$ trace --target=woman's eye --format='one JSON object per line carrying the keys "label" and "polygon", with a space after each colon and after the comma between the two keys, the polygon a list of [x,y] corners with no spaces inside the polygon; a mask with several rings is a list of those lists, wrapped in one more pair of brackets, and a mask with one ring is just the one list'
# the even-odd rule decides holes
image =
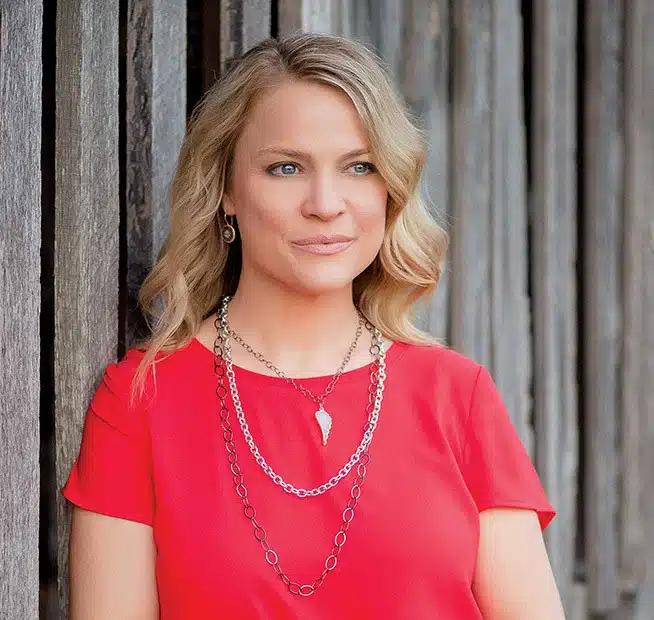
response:
{"label": "woman's eye", "polygon": [[269,170],[271,173],[277,176],[293,176],[297,172],[299,168],[296,164],[290,163],[283,163],[272,167]]}
{"label": "woman's eye", "polygon": [[376,171],[375,167],[372,163],[368,162],[358,162],[349,167],[356,176],[362,176]]}

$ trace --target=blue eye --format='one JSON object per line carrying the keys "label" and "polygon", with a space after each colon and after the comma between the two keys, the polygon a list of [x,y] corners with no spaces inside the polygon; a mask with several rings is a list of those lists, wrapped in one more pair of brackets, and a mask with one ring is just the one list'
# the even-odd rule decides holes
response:
{"label": "blue eye", "polygon": [[272,174],[276,176],[294,176],[294,173],[300,169],[295,163],[286,163],[278,164],[270,168],[269,171]]}
{"label": "blue eye", "polygon": [[375,166],[369,162],[358,162],[349,166],[354,172],[354,176],[363,176],[367,174],[375,172],[376,170]]}

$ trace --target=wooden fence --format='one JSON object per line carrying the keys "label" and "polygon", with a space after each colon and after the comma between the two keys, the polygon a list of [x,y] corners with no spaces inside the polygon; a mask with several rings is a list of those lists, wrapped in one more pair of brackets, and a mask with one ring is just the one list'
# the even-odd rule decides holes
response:
{"label": "wooden fence", "polygon": [[0,619],[65,618],[69,510],[58,493],[76,456],[84,413],[105,365],[123,354],[144,327],[135,307],[137,289],[155,260],[168,226],[167,192],[189,112],[229,59],[262,39],[300,29],[338,33],[372,43],[390,64],[399,88],[428,131],[431,144],[424,183],[440,219],[453,235],[447,275],[433,300],[418,309],[420,324],[491,369],[559,515],[546,532],[546,541],[569,619],[654,619],[654,207],[654,3],[650,0],[207,0],[0,0],[0,191],[4,215],[0,233],[0,387]]}

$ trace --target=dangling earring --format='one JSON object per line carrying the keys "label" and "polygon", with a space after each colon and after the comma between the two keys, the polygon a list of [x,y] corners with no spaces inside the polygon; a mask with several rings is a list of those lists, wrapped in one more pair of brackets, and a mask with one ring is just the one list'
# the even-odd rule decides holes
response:
{"label": "dangling earring", "polygon": [[[236,232],[233,226],[233,216],[228,216],[224,211],[223,215],[225,223],[224,227],[222,229],[222,237],[225,243],[230,244],[236,239]],[[226,219],[229,217],[232,219],[230,220]]]}

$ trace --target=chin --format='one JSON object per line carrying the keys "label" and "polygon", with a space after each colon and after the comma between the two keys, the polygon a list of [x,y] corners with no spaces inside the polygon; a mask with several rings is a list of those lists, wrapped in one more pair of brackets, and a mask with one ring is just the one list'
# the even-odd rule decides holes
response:
{"label": "chin", "polygon": [[312,272],[297,274],[293,282],[287,282],[288,285],[299,293],[311,296],[318,296],[335,293],[344,289],[350,289],[353,282],[358,272],[348,270],[347,272],[333,273],[320,273],[319,269]]}

